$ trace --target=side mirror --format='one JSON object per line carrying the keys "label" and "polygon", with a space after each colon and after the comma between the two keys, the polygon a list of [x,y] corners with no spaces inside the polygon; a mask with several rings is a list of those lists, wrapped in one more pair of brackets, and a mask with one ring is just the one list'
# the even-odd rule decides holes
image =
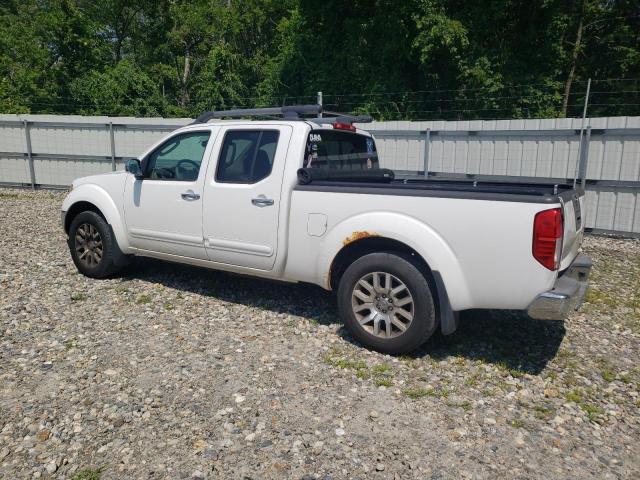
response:
{"label": "side mirror", "polygon": [[125,163],[125,167],[126,171],[134,175],[137,180],[143,180],[144,177],[139,159],[130,159]]}

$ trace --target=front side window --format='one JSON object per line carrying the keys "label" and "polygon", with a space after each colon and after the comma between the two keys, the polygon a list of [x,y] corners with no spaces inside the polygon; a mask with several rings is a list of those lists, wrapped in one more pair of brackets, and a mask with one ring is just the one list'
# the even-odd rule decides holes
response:
{"label": "front side window", "polygon": [[269,130],[237,130],[227,132],[218,161],[216,176],[216,181],[226,183],[255,183],[269,176],[272,170],[279,135],[279,131]]}
{"label": "front side window", "polygon": [[207,144],[211,133],[207,131],[205,132],[190,132],[175,136],[168,140],[149,155],[146,169],[146,178],[160,180],[195,181],[198,177],[199,171]]}
{"label": "front side window", "polygon": [[342,131],[325,129],[327,130],[312,130],[308,137],[304,162],[304,166],[310,168],[324,168],[346,170],[359,170],[375,168],[379,168],[379,162],[373,137]]}

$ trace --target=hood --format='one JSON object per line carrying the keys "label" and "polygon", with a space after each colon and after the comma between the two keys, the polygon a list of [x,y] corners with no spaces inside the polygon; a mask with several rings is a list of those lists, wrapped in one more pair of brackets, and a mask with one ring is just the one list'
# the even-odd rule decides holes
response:
{"label": "hood", "polygon": [[92,183],[97,184],[103,183],[104,181],[115,180],[113,177],[126,176],[128,172],[124,171],[113,171],[100,174],[77,178],[71,184],[74,188],[84,184]]}

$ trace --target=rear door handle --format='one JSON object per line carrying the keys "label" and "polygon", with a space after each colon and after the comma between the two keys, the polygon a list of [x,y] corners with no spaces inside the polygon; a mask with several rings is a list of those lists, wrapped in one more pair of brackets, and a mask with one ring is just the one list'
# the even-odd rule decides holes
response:
{"label": "rear door handle", "polygon": [[198,200],[200,197],[200,195],[190,190],[187,191],[181,194],[182,199],[189,201]]}
{"label": "rear door handle", "polygon": [[260,195],[257,197],[252,199],[251,202],[254,205],[260,207],[270,206],[274,205],[274,200],[268,198],[264,195]]}

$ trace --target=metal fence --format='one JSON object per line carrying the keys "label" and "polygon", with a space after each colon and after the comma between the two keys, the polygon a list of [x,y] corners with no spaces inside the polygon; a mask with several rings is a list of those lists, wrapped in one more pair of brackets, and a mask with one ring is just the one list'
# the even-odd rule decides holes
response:
{"label": "metal fence", "polygon": [[376,137],[382,165],[404,174],[485,179],[517,178],[522,181],[562,183],[574,178],[577,172],[586,188],[586,226],[593,231],[618,234],[628,236],[640,236],[640,117],[608,117],[587,119],[586,127],[581,137],[581,119],[492,120],[488,121],[430,122],[375,122],[366,126]]}
{"label": "metal fence", "polygon": [[[640,117],[589,118],[581,137],[580,119],[560,119],[439,122],[376,122],[362,126],[376,136],[382,166],[393,169],[401,175],[420,176],[457,176],[480,179],[500,179],[508,177],[534,182],[565,182],[578,174],[587,188],[587,227],[595,231],[640,237]],[[0,185],[55,187],[66,187],[77,177],[123,168],[123,159],[136,156],[167,132],[189,123],[191,119],[158,119],[31,115],[0,115]]]}
{"label": "metal fence", "polygon": [[193,121],[189,119],[152,119],[37,115],[18,116],[14,115],[0,115],[0,184],[9,185],[13,184],[48,187],[67,187],[75,178],[123,168],[123,159],[134,157],[166,133]]}

